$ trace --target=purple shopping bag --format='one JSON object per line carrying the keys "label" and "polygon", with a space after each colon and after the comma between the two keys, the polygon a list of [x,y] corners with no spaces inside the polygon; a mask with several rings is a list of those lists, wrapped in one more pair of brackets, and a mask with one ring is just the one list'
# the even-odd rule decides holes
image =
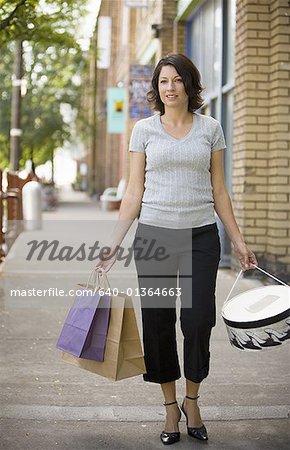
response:
{"label": "purple shopping bag", "polygon": [[98,292],[94,293],[94,291],[87,288],[78,288],[77,293],[80,294],[75,297],[74,304],[70,310],[64,324],[57,342],[56,348],[78,357],[101,362],[104,360],[104,354],[109,322],[111,301],[111,297],[107,295],[101,296]]}

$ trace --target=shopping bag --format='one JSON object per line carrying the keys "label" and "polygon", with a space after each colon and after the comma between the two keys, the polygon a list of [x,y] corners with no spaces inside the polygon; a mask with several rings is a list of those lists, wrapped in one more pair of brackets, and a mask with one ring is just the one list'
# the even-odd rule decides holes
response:
{"label": "shopping bag", "polygon": [[66,362],[78,367],[84,369],[115,381],[139,375],[146,372],[141,343],[134,309],[131,297],[124,294],[120,294],[112,297],[109,326],[106,342],[104,361],[102,362],[91,361],[86,359],[81,359],[63,351],[62,359]]}
{"label": "shopping bag", "polygon": [[[111,300],[111,296],[107,295],[100,295],[99,288],[107,288],[109,282],[97,274],[93,284],[89,284],[91,274],[86,285],[77,285],[74,303],[67,316],[56,345],[56,348],[78,357],[96,361],[103,361],[107,334],[108,330]],[[107,283],[102,283],[104,279]]]}

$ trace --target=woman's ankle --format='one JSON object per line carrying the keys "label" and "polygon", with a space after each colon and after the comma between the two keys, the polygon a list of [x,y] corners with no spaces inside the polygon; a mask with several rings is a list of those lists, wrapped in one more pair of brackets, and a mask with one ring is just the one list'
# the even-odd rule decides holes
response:
{"label": "woman's ankle", "polygon": [[165,425],[164,430],[168,432],[178,432],[179,430],[179,425],[178,425],[181,418],[181,413],[179,408],[177,404],[176,403],[176,407],[172,406],[166,408],[166,414]]}

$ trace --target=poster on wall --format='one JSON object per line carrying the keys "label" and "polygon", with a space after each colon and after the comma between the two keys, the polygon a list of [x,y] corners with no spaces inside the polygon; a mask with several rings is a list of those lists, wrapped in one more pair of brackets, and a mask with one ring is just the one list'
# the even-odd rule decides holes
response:
{"label": "poster on wall", "polygon": [[108,88],[107,91],[107,132],[111,134],[124,133],[125,131],[125,88],[113,87],[115,88]]}
{"label": "poster on wall", "polygon": [[129,117],[132,119],[140,119],[148,117],[152,115],[153,113],[146,99],[146,93],[150,90],[151,84],[151,79],[153,71],[153,65],[143,65],[135,64],[130,66],[130,71],[129,94]]}
{"label": "poster on wall", "polygon": [[108,69],[110,66],[111,42],[111,38],[112,18],[108,16],[100,16],[98,19],[98,52],[97,69]]}
{"label": "poster on wall", "polygon": [[148,0],[125,0],[125,6],[131,8],[147,8],[148,6]]}

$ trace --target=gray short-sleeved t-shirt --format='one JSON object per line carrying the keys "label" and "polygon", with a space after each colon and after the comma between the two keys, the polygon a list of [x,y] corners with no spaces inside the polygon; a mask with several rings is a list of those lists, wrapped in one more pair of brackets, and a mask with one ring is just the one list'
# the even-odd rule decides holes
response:
{"label": "gray short-sleeved t-shirt", "polygon": [[198,227],[216,222],[214,208],[210,170],[211,153],[226,148],[224,136],[220,123],[216,119],[194,112],[193,124],[191,129],[187,135],[181,139],[175,138],[166,132],[160,120],[159,112],[148,118],[139,120],[133,128],[130,140],[129,151],[144,152],[146,156],[145,177],[145,185],[139,217],[140,223],[162,227],[178,229]]}

